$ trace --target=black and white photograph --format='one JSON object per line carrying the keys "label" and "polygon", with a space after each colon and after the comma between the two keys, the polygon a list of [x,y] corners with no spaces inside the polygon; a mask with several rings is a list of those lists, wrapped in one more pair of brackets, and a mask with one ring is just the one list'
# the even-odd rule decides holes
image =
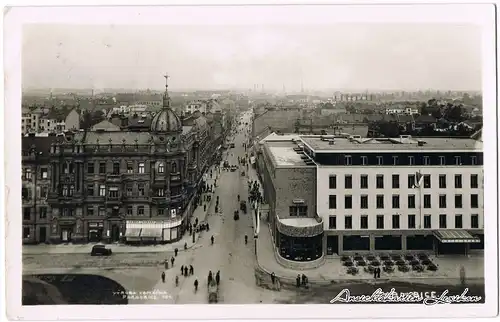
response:
{"label": "black and white photograph", "polygon": [[110,7],[11,7],[5,11],[4,74],[5,82],[4,143],[5,173],[4,210],[7,314],[9,319],[176,319],[263,318],[484,317],[498,314],[497,102],[494,5],[303,5]]}

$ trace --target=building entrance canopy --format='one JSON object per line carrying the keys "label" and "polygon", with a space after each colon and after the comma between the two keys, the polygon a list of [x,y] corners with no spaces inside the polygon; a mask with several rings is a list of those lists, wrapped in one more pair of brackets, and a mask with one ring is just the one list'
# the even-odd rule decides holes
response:
{"label": "building entrance canopy", "polygon": [[143,238],[162,238],[163,230],[162,228],[143,228],[141,231],[140,237]]}
{"label": "building entrance canopy", "polygon": [[283,219],[278,217],[277,226],[278,231],[284,234],[291,237],[311,237],[319,235],[323,233],[323,224],[321,220],[319,221],[315,218],[287,218]]}
{"label": "building entrance canopy", "polygon": [[479,243],[481,242],[480,238],[474,237],[468,232],[464,230],[440,230],[433,233],[436,238],[442,243]]}
{"label": "building entrance canopy", "polygon": [[128,228],[128,227],[126,228],[125,237],[130,238],[130,237],[135,238],[139,237],[141,233],[141,229],[139,228]]}

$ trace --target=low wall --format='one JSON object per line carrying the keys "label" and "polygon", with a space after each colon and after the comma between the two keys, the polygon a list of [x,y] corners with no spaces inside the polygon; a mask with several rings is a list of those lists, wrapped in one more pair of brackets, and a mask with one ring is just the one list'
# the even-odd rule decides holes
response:
{"label": "low wall", "polygon": [[310,261],[298,262],[300,261],[291,261],[284,258],[280,256],[276,250],[275,248],[274,254],[276,259],[279,264],[285,267],[297,270],[304,270],[313,269],[322,266],[325,262],[325,257],[324,255],[316,260]]}

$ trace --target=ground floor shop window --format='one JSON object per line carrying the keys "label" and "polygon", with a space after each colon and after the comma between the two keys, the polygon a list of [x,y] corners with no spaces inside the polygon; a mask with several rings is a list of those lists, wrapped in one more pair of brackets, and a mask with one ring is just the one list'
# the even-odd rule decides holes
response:
{"label": "ground floor shop window", "polygon": [[295,237],[287,236],[277,231],[277,246],[279,250],[279,254],[284,258],[289,260],[298,261],[309,261],[319,259],[322,255],[322,248],[323,234],[318,235],[313,237]]}
{"label": "ground floor shop window", "polygon": [[401,250],[402,248],[402,237],[400,236],[385,235],[383,236],[375,236],[375,250]]}
{"label": "ground floor shop window", "polygon": [[470,249],[484,249],[484,234],[476,234],[475,237],[480,238],[481,242],[479,243],[471,243],[470,245]]}
{"label": "ground floor shop window", "polygon": [[338,236],[327,236],[327,255],[339,254],[338,253]]}
{"label": "ground floor shop window", "polygon": [[417,235],[413,236],[408,236],[406,237],[407,249],[410,250],[431,250],[433,249],[433,245],[434,239],[433,235]]}
{"label": "ground floor shop window", "polygon": [[348,236],[343,236],[343,250],[346,251],[369,251],[370,249],[370,240],[369,236],[351,235],[346,235]]}

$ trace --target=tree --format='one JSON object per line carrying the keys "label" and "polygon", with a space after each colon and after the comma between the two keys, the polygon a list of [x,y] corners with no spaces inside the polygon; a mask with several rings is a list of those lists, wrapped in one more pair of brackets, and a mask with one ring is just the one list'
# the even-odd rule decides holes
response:
{"label": "tree", "polygon": [[461,105],[455,104],[448,104],[446,108],[444,113],[444,117],[448,120],[454,122],[461,122],[465,119],[464,115],[464,111]]}

